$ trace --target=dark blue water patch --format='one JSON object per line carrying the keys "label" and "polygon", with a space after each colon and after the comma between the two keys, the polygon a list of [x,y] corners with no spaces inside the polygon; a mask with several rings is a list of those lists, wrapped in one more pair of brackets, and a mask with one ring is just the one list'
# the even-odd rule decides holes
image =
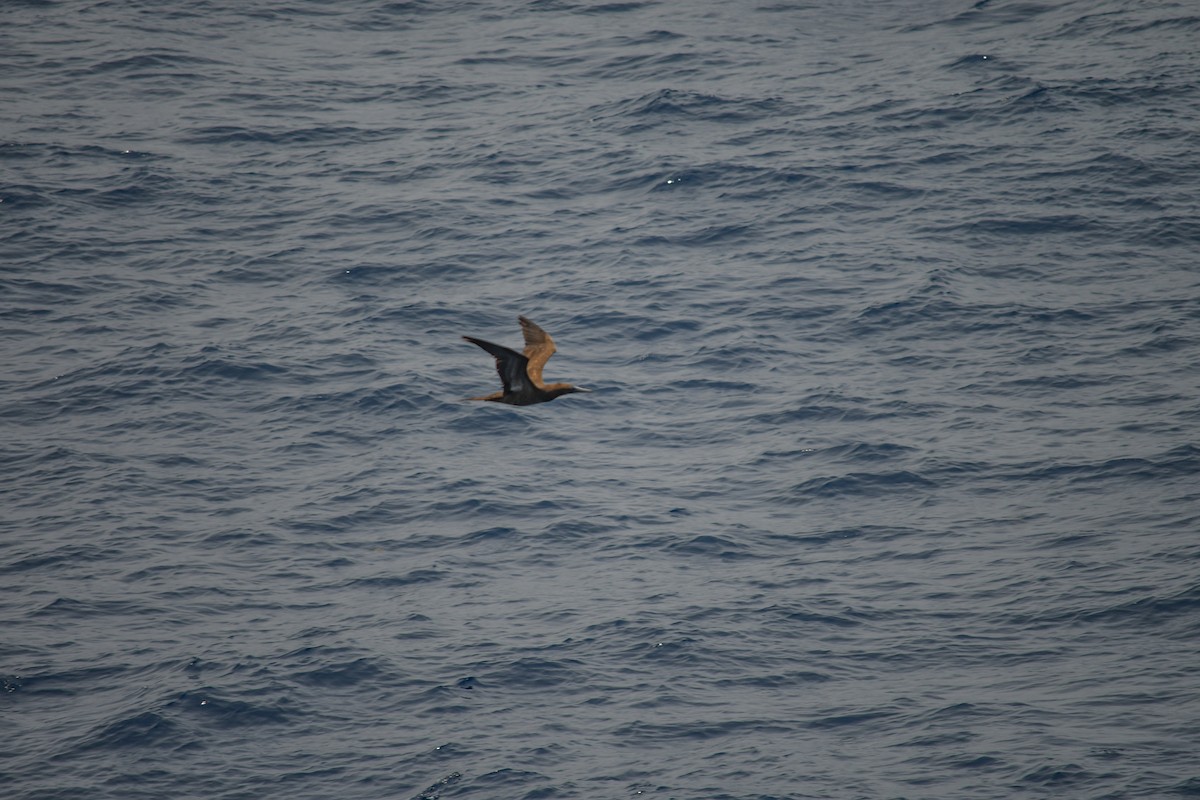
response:
{"label": "dark blue water patch", "polygon": [[[701,392],[733,393],[740,396],[758,391],[761,387],[757,385],[742,382],[716,379],[712,380],[702,379],[685,379],[687,380],[672,381],[668,387],[664,387],[665,391],[686,393]],[[704,366],[705,362],[728,366],[728,359],[722,356],[703,360],[699,363],[691,366]]]}
{"label": "dark blue water patch", "polygon": [[1200,627],[1200,621],[1196,621],[1196,611],[1200,609],[1200,584],[1168,596],[1150,596],[1103,608],[1081,613],[1077,619],[1083,622],[1115,623],[1137,627],[1157,627],[1170,624],[1181,618],[1186,623],[1185,627],[1193,631]]}
{"label": "dark blue water patch", "polygon": [[[986,774],[1010,770],[1009,762],[1001,758],[987,755],[953,753],[915,759],[923,773],[931,774],[945,770],[959,771],[963,770]],[[916,785],[931,784],[934,780],[914,780],[910,779],[905,782]],[[947,736],[945,743],[950,744],[953,740]]]}
{"label": "dark blue water patch", "polygon": [[867,498],[899,493],[910,494],[915,491],[928,492],[938,487],[937,483],[915,472],[904,470],[881,472],[853,472],[841,475],[815,477],[793,486],[787,494],[788,502],[801,503],[819,499],[854,497]]}
{"label": "dark blue water patch", "polygon": [[288,372],[286,367],[264,361],[250,361],[240,354],[223,354],[221,346],[209,345],[202,348],[198,354],[186,356],[180,361],[183,366],[182,374],[186,377],[199,378],[205,382],[215,379],[219,381],[270,381]]}
{"label": "dark blue water patch", "polygon": [[[446,256],[436,256],[403,262],[375,263],[368,261],[357,261],[351,265],[339,268],[329,273],[329,283],[337,285],[362,285],[380,288],[444,284],[449,285],[474,278],[480,268],[496,261],[496,253],[484,254],[458,253]],[[356,219],[354,225],[361,225],[365,220]]]}
{"label": "dark blue water patch", "polygon": [[[1080,626],[1109,625],[1141,631],[1155,629],[1170,637],[1184,640],[1195,635],[1200,624],[1195,622],[1195,610],[1200,607],[1200,586],[1194,586],[1165,597],[1149,594],[1150,587],[1135,587],[1115,593],[1121,595],[1140,594],[1136,599],[1119,602],[1106,602],[1106,597],[1095,598],[1093,608],[1064,605],[1038,613],[1006,615],[1002,622],[1032,631],[1042,629],[1067,629]],[[1040,658],[1041,654],[1030,654]]]}
{"label": "dark blue water patch", "polygon": [[999,62],[996,57],[983,54],[970,54],[961,57],[946,65],[945,68],[950,70],[967,69],[971,69],[981,67],[995,67]]}
{"label": "dark blue water patch", "polygon": [[[249,361],[240,354],[223,356],[218,348],[210,347],[199,353],[181,354],[161,343],[143,347],[127,348],[114,358],[88,364],[47,379],[22,387],[22,397],[4,410],[5,414],[34,418],[48,418],[62,414],[95,413],[107,411],[116,405],[127,408],[131,402],[140,406],[176,403],[183,399],[211,399],[211,390],[226,381],[275,381],[279,375],[292,374],[287,368],[266,362]],[[207,416],[202,412],[197,412],[198,419]]]}
{"label": "dark blue water patch", "polygon": [[889,746],[899,748],[925,748],[938,749],[964,745],[978,739],[979,735],[967,730],[953,732],[922,734]]}
{"label": "dark blue water patch", "polygon": [[[95,486],[95,475],[111,476],[122,472],[123,459],[104,452],[80,452],[61,447],[45,448],[31,467],[21,473],[28,482],[21,491],[15,491],[9,496],[13,509],[35,510],[34,521],[49,528],[62,525],[66,518],[63,514],[47,510],[47,505],[67,501],[83,485]],[[106,555],[102,548],[91,544],[77,545],[72,543],[58,548],[51,552],[68,556],[63,560],[64,566],[73,554],[85,558],[92,549],[101,558]],[[31,568],[44,566],[41,561],[30,562]],[[59,559],[51,554],[47,563],[53,564]]]}
{"label": "dark blue water patch", "polygon": [[523,500],[482,497],[463,498],[443,500],[427,505],[422,517],[446,520],[480,518],[492,520],[504,517],[533,520],[555,515],[564,510],[561,502],[551,499],[533,499]]}
{"label": "dark blue water patch", "polygon": [[412,800],[439,800],[445,790],[459,782],[462,778],[462,774],[458,772],[452,772],[424,789],[412,798]]}
{"label": "dark blue water patch", "polygon": [[1187,32],[1200,32],[1200,16],[1183,14],[1179,16],[1171,16],[1138,24],[1114,25],[1111,30],[1111,34],[1123,36],[1161,29],[1176,30]]}
{"label": "dark blue water patch", "polygon": [[860,527],[851,527],[800,533],[773,534],[768,537],[786,543],[797,543],[807,545],[840,547],[846,541],[866,538],[873,541],[884,542],[924,534],[923,530],[916,528],[894,527],[875,525],[868,525]]}
{"label": "dark blue water patch", "polygon": [[1014,469],[1000,469],[992,472],[991,477],[1012,481],[1038,481],[1065,479],[1068,484],[1084,485],[1115,480],[1148,480],[1155,481],[1200,475],[1200,448],[1192,445],[1184,445],[1172,449],[1155,458],[1115,458],[1097,462],[1072,464],[1032,462]]}
{"label": "dark blue water patch", "polygon": [[748,421],[756,427],[765,428],[789,429],[812,421],[868,421],[876,415],[859,405],[868,402],[867,398],[843,398],[825,394],[816,394],[805,398],[805,404],[788,410],[765,412],[752,415]]}
{"label": "dark blue water patch", "polygon": [[536,540],[553,544],[581,541],[594,543],[599,535],[628,529],[627,523],[615,519],[595,517],[568,516],[550,522],[535,536]]}
{"label": "dark blue water patch", "polygon": [[243,11],[246,17],[270,21],[278,21],[296,24],[302,22],[318,30],[322,30],[321,23],[326,20],[340,20],[346,13],[341,7],[326,7],[319,4],[296,4],[282,6],[275,8],[264,8],[254,7]]}
{"label": "dark blue water patch", "polygon": [[[42,161],[48,157],[51,146],[41,142],[27,142],[7,141],[0,143],[0,161],[10,162],[18,166],[26,160],[35,160]],[[12,187],[12,183],[5,186],[6,193]],[[8,202],[6,194],[4,202]]]}
{"label": "dark blue water patch", "polygon": [[4,692],[10,694],[19,694],[18,700],[25,696],[46,695],[54,697],[76,697],[79,693],[79,686],[110,686],[116,684],[131,671],[125,665],[108,665],[60,671],[31,671],[18,674],[6,674],[3,680]]}
{"label": "dark blue water patch", "polygon": [[95,144],[71,146],[54,142],[26,141],[0,143],[0,160],[12,160],[19,166],[26,160],[36,159],[39,167],[53,167],[61,169],[86,165],[105,164],[127,166],[138,163],[162,163],[170,161],[169,157],[154,152],[130,149],[121,149]]}
{"label": "dark blue water patch", "polygon": [[642,32],[638,32],[626,34],[617,34],[609,38],[608,42],[619,46],[637,48],[647,46],[656,46],[669,42],[682,40],[688,38],[684,35],[663,29],[655,29]]}
{"label": "dark blue water patch", "polygon": [[666,546],[666,550],[672,553],[688,556],[700,556],[727,561],[746,559],[756,557],[747,543],[728,538],[709,534],[701,534],[682,541],[674,541]]}
{"label": "dark blue water patch", "polygon": [[927,192],[926,188],[906,185],[893,181],[874,180],[876,181],[847,181],[840,184],[839,190],[853,196],[888,202],[919,198],[925,196]]}
{"label": "dark blue water patch", "polygon": [[[90,543],[70,543],[56,546],[26,555],[13,554],[9,556],[12,560],[0,563],[0,574],[19,575],[23,573],[34,573],[44,571],[50,574],[60,571],[73,570],[79,563],[94,563],[110,558],[119,558],[120,554],[101,545]],[[35,499],[38,508],[44,508],[45,495]],[[18,507],[25,507],[22,502]]]}
{"label": "dark blue water patch", "polygon": [[289,253],[284,250],[268,255],[252,258],[235,257],[225,261],[223,265],[210,273],[215,284],[228,284],[234,287],[245,285],[268,287],[280,286],[293,280],[295,266]]}
{"label": "dark blue water patch", "polygon": [[[438,5],[424,0],[395,0],[361,10],[353,6],[346,6],[350,15],[344,24],[348,30],[369,31],[386,31],[407,32],[425,23],[430,16],[436,14]],[[372,55],[387,59],[399,54],[394,51],[388,50],[379,50]]]}
{"label": "dark blue water patch", "polygon": [[391,680],[395,673],[382,659],[375,657],[361,657],[342,660],[334,649],[321,647],[307,647],[289,653],[279,658],[279,667],[290,661],[305,663],[321,662],[313,669],[289,669],[288,677],[300,684],[322,689],[338,689],[359,687],[364,684],[368,686]]}
{"label": "dark blue water patch", "polygon": [[286,697],[252,702],[223,697],[219,691],[210,687],[205,687],[186,691],[164,704],[164,710],[176,711],[186,715],[191,722],[223,730],[239,728],[289,724],[296,716]]}
{"label": "dark blue water patch", "polygon": [[[783,166],[760,166],[726,162],[715,162],[707,164],[692,165],[685,168],[622,179],[621,184],[633,182],[656,193],[675,192],[688,192],[695,189],[726,190],[719,197],[735,197],[741,199],[755,199],[772,197],[780,191],[791,192],[798,189],[814,192],[830,187],[830,180],[811,171]],[[898,191],[910,193],[900,185],[881,182],[852,182],[838,185],[839,189],[853,190],[858,187],[869,193],[893,195]]]}
{"label": "dark blue water patch", "polygon": [[[37,158],[41,173],[28,176],[33,180],[27,183],[13,183],[46,198],[71,205],[81,206],[89,202],[104,206],[125,205],[118,201],[122,194],[135,195],[137,200],[179,191],[178,177],[169,171],[170,161],[164,157],[142,151],[122,150],[88,145],[81,147],[44,146],[23,148],[19,151],[30,158]],[[17,168],[24,164],[18,160]]]}
{"label": "dark blue water patch", "polygon": [[[648,79],[659,81],[685,80],[701,70],[707,58],[701,53],[681,50],[672,52],[622,54],[610,57],[584,72],[587,77],[602,81],[635,81]],[[613,110],[619,118],[628,112],[628,106],[619,105],[598,113],[592,119],[602,119],[606,125],[614,125]],[[654,125],[641,120],[621,122],[618,127],[627,134],[652,129]]]}
{"label": "dark blue water patch", "polygon": [[457,784],[453,792],[454,797],[491,799],[503,797],[524,800],[551,800],[557,796],[565,796],[563,791],[547,776],[537,772],[528,770],[504,768],[469,778]]}
{"label": "dark blue water patch", "polygon": [[1138,223],[1131,232],[1132,236],[1148,245],[1152,245],[1164,248],[1174,248],[1183,247],[1194,248],[1200,241],[1200,223],[1194,218],[1169,214],[1161,214],[1148,224]]}
{"label": "dark blue water patch", "polygon": [[1200,777],[1192,777],[1176,785],[1172,789],[1173,793],[1186,797],[1200,797]]}
{"label": "dark blue water patch", "polygon": [[793,726],[767,720],[749,719],[718,722],[701,721],[673,723],[632,722],[618,727],[613,733],[621,742],[622,747],[640,747],[678,740],[697,742],[733,737],[768,737],[795,733]]}
{"label": "dark blue water patch", "polygon": [[870,463],[899,460],[917,452],[917,448],[889,443],[851,442],[822,448],[810,448],[781,451],[764,451],[756,460],[757,465],[778,462],[797,463],[807,459],[838,462],[856,463],[861,462]]}
{"label": "dark blue water patch", "polygon": [[87,70],[91,73],[121,72],[129,78],[166,76],[184,79],[195,76],[195,73],[179,69],[185,67],[216,65],[222,63],[209,58],[166,50],[161,50],[156,52],[148,52],[97,63]]}
{"label": "dark blue water patch", "polygon": [[824,683],[835,679],[830,674],[822,672],[799,670],[763,675],[753,675],[736,678],[721,678],[713,682],[714,687],[724,689],[745,688],[766,689],[774,691],[789,690],[815,683]]}
{"label": "dark blue water patch", "polygon": [[380,529],[401,525],[412,520],[413,511],[407,501],[393,500],[378,503],[346,513],[336,514],[323,514],[315,512],[313,516],[284,517],[277,523],[286,530],[307,535],[331,536],[369,529]]}
{"label": "dark blue water patch", "polygon": [[[97,264],[110,263],[125,263],[139,258],[125,242],[115,242],[111,239],[88,238],[80,241],[64,242],[52,236],[17,234],[6,240],[23,265],[25,274],[39,274],[48,273],[65,274],[72,267],[81,267],[71,281],[88,293],[80,297],[65,295],[63,299],[73,303],[72,311],[78,311],[77,301],[106,296],[123,283],[95,269]],[[65,280],[61,280],[59,286],[72,286]],[[51,320],[63,319],[56,313]],[[118,301],[111,310],[121,308]],[[96,323],[96,317],[92,314],[91,322]],[[42,269],[47,265],[53,265],[52,269]],[[75,212],[64,212],[71,216]]]}
{"label": "dark blue water patch", "polygon": [[1098,777],[1076,764],[1066,764],[1064,765],[1044,765],[1027,773],[1021,777],[1021,781],[1059,789],[1093,780]]}
{"label": "dark blue water patch", "polygon": [[912,336],[926,336],[934,332],[955,337],[992,331],[1010,331],[1014,335],[1028,333],[1044,337],[1052,331],[1059,330],[1075,335],[1079,325],[1096,320],[1098,311],[1080,308],[1043,308],[1009,303],[1003,304],[970,303],[956,299],[950,289],[930,280],[928,285],[913,290],[905,297],[868,306],[845,325],[846,330],[861,334],[885,333],[905,341]]}
{"label": "dark blue water patch", "polygon": [[[656,2],[610,2],[593,4],[589,3],[576,8],[576,13],[590,16],[594,15],[617,14],[635,11],[654,6]],[[662,42],[663,38],[657,38],[653,41]]]}
{"label": "dark blue water patch", "polygon": [[678,233],[642,235],[633,240],[633,244],[638,247],[650,248],[669,247],[713,247],[741,243],[756,236],[757,225],[735,224],[702,225]]}
{"label": "dark blue water patch", "polygon": [[[638,643],[631,660],[647,664],[651,669],[671,672],[677,670],[684,672],[700,669],[722,659],[723,656],[710,650],[704,641],[695,637],[681,636],[675,631],[665,631],[651,640]],[[647,702],[646,707],[655,707],[664,701],[661,697]]]}
{"label": "dark blue water patch", "polygon": [[269,552],[259,548],[274,548],[280,546],[281,537],[277,534],[262,530],[233,528],[225,530],[219,530],[204,536],[202,540],[203,545],[225,552],[231,552],[248,551],[260,553]]}
{"label": "dark blue water patch", "polygon": [[522,534],[517,528],[504,526],[493,526],[467,534],[464,538],[464,542],[471,544],[482,543],[497,543],[501,544],[518,540]]}
{"label": "dark blue water patch", "polygon": [[824,613],[782,604],[776,604],[759,609],[759,614],[765,616],[764,625],[782,625],[789,629],[811,629],[817,626],[823,627],[850,628],[863,624],[863,618],[868,615],[847,608],[836,614]]}
{"label": "dark blue water patch", "polygon": [[934,709],[922,715],[920,719],[923,722],[935,721],[939,723],[943,723],[960,720],[967,720],[988,719],[996,713],[996,709],[981,704],[966,702],[960,702]]}
{"label": "dark blue water patch", "polygon": [[579,660],[567,658],[555,660],[535,657],[524,657],[507,664],[482,670],[478,684],[498,690],[525,691],[542,691],[554,688],[564,695],[587,691],[585,663]]}
{"label": "dark blue water patch", "polygon": [[385,575],[359,578],[348,581],[345,585],[349,587],[356,587],[392,589],[403,588],[419,584],[425,584],[439,582],[445,580],[451,573],[444,570],[421,568],[410,571],[402,575]]}
{"label": "dark blue water patch", "polygon": [[412,698],[411,707],[417,709],[417,715],[434,718],[445,717],[457,717],[468,714],[477,708],[477,700],[474,689],[478,684],[478,679],[473,676],[465,676],[461,680],[465,680],[470,688],[460,687],[456,681],[454,685],[439,684],[426,686]]}
{"label": "dark blue water patch", "polygon": [[45,187],[39,190],[45,198],[55,204],[70,208],[91,207],[107,209],[126,209],[160,203],[176,190],[177,183],[174,177],[148,169],[124,169],[120,174],[97,179],[95,185],[53,188]]}
{"label": "dark blue water patch", "polygon": [[313,145],[334,144],[342,146],[392,140],[405,134],[407,128],[374,128],[326,124],[294,128],[258,129],[237,125],[221,125],[193,128],[186,134],[179,137],[179,143],[197,145],[223,145],[228,146],[257,145],[279,147],[290,147],[298,145]]}
{"label": "dark blue water patch", "polygon": [[551,71],[563,70],[585,61],[584,57],[571,52],[559,54],[550,54],[539,52],[520,52],[507,47],[500,47],[493,50],[485,51],[478,55],[468,56],[457,59],[454,63],[468,67],[487,67],[495,65],[506,67],[516,66]]}
{"label": "dark blue water patch", "polygon": [[[430,109],[445,105],[456,106],[503,95],[503,86],[485,80],[477,82],[458,80],[449,83],[444,76],[415,77],[399,85],[388,83],[363,87],[352,83],[344,86],[345,95],[342,102],[361,104],[387,103],[410,104]],[[435,176],[445,168],[445,164],[425,163],[413,163],[407,159],[385,159],[364,168],[350,168],[338,173],[341,180],[350,181],[369,179],[392,185],[399,185],[408,179]],[[388,49],[379,53],[388,57],[404,58],[408,54]]]}
{"label": "dark blue water patch", "polygon": [[[0,189],[0,202],[7,213],[31,211],[40,211],[50,207],[56,206],[58,202],[50,187],[10,183]],[[3,235],[2,241],[10,248],[30,244],[31,236],[28,231],[22,231],[15,227]],[[17,250],[12,252],[19,255],[21,251]]]}
{"label": "dark blue water patch", "polygon": [[1109,387],[1121,384],[1121,376],[1114,374],[1080,373],[1067,374],[1056,372],[1001,382],[999,385],[1013,395],[1030,399],[1048,397],[1061,401],[1069,397],[1072,391],[1094,387]]}
{"label": "dark blue water patch", "polygon": [[[414,391],[414,386],[419,386],[423,381],[408,381],[386,386],[363,386],[339,392],[317,392],[302,394],[280,394],[252,407],[255,412],[291,419],[320,419],[328,421],[344,419],[346,414],[353,413],[394,420],[408,414],[440,406],[445,403],[445,398],[439,398],[427,391]],[[319,365],[304,365],[303,373],[281,368],[279,373],[292,377],[291,383],[375,383],[377,377],[374,372],[350,370],[344,374],[322,373],[315,368]],[[309,436],[338,438],[346,442],[364,441],[347,430],[314,430]],[[318,442],[291,442],[285,447],[315,446]],[[385,436],[388,431],[381,431],[376,435]],[[272,388],[284,388],[272,383]]]}
{"label": "dark blue water patch", "polygon": [[[462,412],[444,423],[447,430],[485,436],[512,436],[524,431],[539,428],[541,405],[528,408],[490,402],[462,403]],[[476,391],[467,390],[463,394],[463,399],[470,394],[481,396],[495,392],[500,388],[483,382]],[[460,398],[453,398],[458,403]]]}
{"label": "dark blue water patch", "polygon": [[1088,105],[1103,108],[1125,105],[1143,106],[1165,102],[1187,102],[1196,96],[1195,87],[1172,79],[1166,75],[1147,75],[1129,79],[1087,77],[1064,85],[1059,90],[1065,95],[1079,101],[1081,106]]}
{"label": "dark blue water patch", "polygon": [[75,753],[93,750],[116,751],[146,748],[163,748],[174,750],[189,744],[194,740],[183,726],[163,714],[151,710],[133,713],[94,729],[72,748]]}
{"label": "dark blue water patch", "polygon": [[1050,214],[1032,216],[1003,218],[981,218],[972,220],[958,227],[972,238],[980,242],[994,241],[1010,238],[1045,237],[1053,235],[1087,233],[1096,236],[1105,235],[1111,237],[1113,233],[1112,226],[1094,216],[1068,213]]}
{"label": "dark blue water patch", "polygon": [[[1097,533],[1072,533],[1059,536],[1053,536],[1038,544],[1038,549],[1054,550],[1059,549],[1075,552],[1082,548],[1096,545],[1104,540],[1104,535]],[[1071,566],[1075,567],[1082,566],[1073,562]]]}
{"label": "dark blue water patch", "polygon": [[[593,109],[595,116],[614,122],[620,121],[628,131],[646,130],[665,123],[691,120],[724,123],[741,123],[773,117],[788,111],[789,105],[779,98],[729,98],[687,90],[663,89],[639,97],[621,101],[603,108]],[[677,54],[674,58],[670,56],[655,56],[660,67],[663,59],[676,60],[686,54]]]}
{"label": "dark blue water patch", "polygon": [[59,597],[54,600],[31,612],[30,616],[34,618],[43,617],[50,617],[55,619],[72,618],[96,619],[111,616],[136,618],[160,614],[164,610],[131,601],[119,600],[78,599],[67,597]]}
{"label": "dark blue water patch", "polygon": [[852,728],[866,724],[877,725],[883,721],[894,720],[900,716],[898,712],[883,710],[859,710],[853,711],[830,713],[807,722],[806,727],[816,730],[838,730],[848,728]]}
{"label": "dark blue water patch", "polygon": [[[132,569],[119,579],[124,583],[131,584],[140,584],[144,587],[153,586],[157,588],[171,584],[172,580],[183,574],[211,574],[210,570],[203,567],[169,564],[160,564]],[[226,595],[226,593],[212,590],[178,589],[163,594],[173,598],[186,597],[194,593],[199,594],[217,594]]]}

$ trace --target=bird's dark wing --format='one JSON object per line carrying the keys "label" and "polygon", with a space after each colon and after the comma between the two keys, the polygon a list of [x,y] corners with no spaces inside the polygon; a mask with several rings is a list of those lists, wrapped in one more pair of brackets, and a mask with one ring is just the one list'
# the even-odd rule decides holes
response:
{"label": "bird's dark wing", "polygon": [[540,388],[544,386],[542,378],[543,367],[548,360],[556,351],[554,342],[548,333],[536,324],[522,316],[518,316],[525,342],[524,355],[528,361],[527,374],[534,385]]}
{"label": "bird's dark wing", "polygon": [[463,338],[485,350],[495,358],[497,370],[503,385],[505,395],[512,392],[521,393],[530,390],[530,382],[527,369],[529,362],[527,357],[506,347],[465,335]]}

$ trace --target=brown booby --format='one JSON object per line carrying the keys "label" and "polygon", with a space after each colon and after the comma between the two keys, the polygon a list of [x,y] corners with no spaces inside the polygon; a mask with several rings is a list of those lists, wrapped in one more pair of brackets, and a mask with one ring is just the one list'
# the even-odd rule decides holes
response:
{"label": "brown booby", "polygon": [[543,367],[556,350],[553,340],[542,328],[523,316],[518,316],[525,342],[524,354],[519,353],[506,347],[468,336],[462,338],[485,350],[495,358],[497,371],[503,384],[503,391],[480,397],[467,398],[468,400],[489,401],[515,405],[527,405],[550,401],[562,395],[577,392],[587,392],[591,390],[565,383],[545,384],[542,379]]}

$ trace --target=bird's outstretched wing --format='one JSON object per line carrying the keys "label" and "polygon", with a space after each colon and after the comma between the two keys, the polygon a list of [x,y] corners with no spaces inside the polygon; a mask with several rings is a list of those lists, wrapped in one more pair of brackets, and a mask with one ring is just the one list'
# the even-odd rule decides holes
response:
{"label": "bird's outstretched wing", "polygon": [[505,395],[512,392],[521,393],[530,390],[530,382],[527,369],[529,362],[527,357],[506,347],[465,335],[463,338],[485,350],[495,358],[497,370],[503,385]]}
{"label": "bird's outstretched wing", "polygon": [[523,316],[518,316],[525,342],[524,355],[528,362],[527,371],[529,380],[536,386],[540,388],[544,387],[542,376],[543,367],[550,357],[557,351],[553,339],[541,327]]}

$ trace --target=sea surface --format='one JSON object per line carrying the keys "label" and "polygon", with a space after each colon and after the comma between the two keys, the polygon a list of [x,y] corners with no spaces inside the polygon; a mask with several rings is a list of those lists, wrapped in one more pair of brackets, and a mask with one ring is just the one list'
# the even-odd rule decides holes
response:
{"label": "sea surface", "polygon": [[[0,13],[0,796],[14,800],[196,800],[1161,798],[1200,797],[1200,6],[1155,0],[726,0],[444,0],[313,2],[10,0]],[[500,388],[493,360],[461,335],[520,347],[519,313],[547,328],[560,348],[545,375],[593,389],[529,408],[463,401]]]}

